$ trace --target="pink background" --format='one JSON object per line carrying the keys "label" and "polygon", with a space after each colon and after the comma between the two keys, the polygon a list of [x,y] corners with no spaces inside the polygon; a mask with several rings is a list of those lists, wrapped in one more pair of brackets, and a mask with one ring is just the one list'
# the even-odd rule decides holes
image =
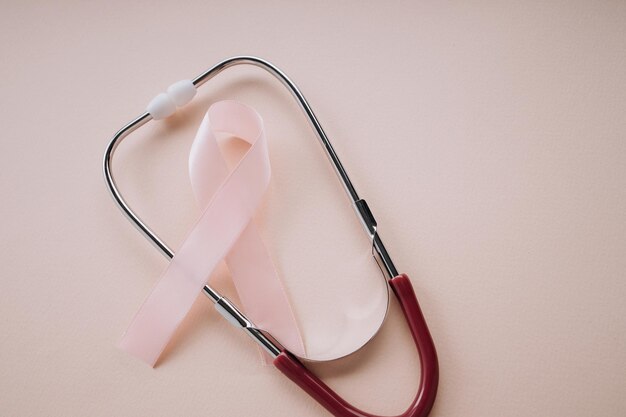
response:
{"label": "pink background", "polygon": [[[376,215],[384,238],[399,268],[412,277],[439,351],[442,383],[432,416],[626,416],[626,76],[626,3],[617,1],[577,2],[265,2],[169,2],[21,2],[13,1],[0,5],[0,90],[2,99],[0,157],[2,287],[0,291],[0,416],[323,416],[325,411],[271,367],[262,365],[251,342],[218,317],[206,300],[200,299],[160,365],[154,370],[114,348],[132,316],[167,263],[122,217],[109,197],[102,180],[101,155],[110,136],[172,82],[193,77],[222,58],[251,53],[269,59],[286,71],[306,94],[358,188]],[[256,107],[267,123],[274,178],[259,220],[307,335],[330,326],[341,301],[361,303],[379,280],[365,239],[313,135],[286,90],[259,69],[241,67],[204,86],[194,104],[169,121],[147,125],[120,148],[116,166],[123,191],[149,224],[176,248],[197,213],[187,178],[186,159],[195,130],[208,104],[219,99],[234,98]],[[364,409],[388,415],[402,411],[416,389],[418,364],[396,302],[382,331],[366,348],[345,360],[313,366],[337,390]],[[219,271],[216,284],[232,295],[226,270]]]}

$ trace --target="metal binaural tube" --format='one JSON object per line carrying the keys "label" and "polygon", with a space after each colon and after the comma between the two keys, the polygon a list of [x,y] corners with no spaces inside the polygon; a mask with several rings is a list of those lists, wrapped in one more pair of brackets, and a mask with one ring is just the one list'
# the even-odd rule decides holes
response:
{"label": "metal binaural tube", "polygon": [[[255,66],[265,70],[277,79],[286,87],[297,102],[317,136],[357,214],[372,241],[374,256],[385,276],[390,280],[399,274],[378,233],[375,220],[365,201],[360,198],[331,143],[305,97],[294,83],[282,71],[272,64],[260,58],[252,56],[236,56],[224,60],[206,71],[192,81],[195,87],[199,87],[226,69],[238,65],[246,64]],[[103,160],[103,170],[106,184],[115,202],[129,220],[166,258],[170,259],[174,257],[174,251],[148,226],[141,219],[132,209],[124,199],[116,184],[112,171],[112,161],[115,151],[121,142],[131,133],[152,120],[152,116],[145,112],[120,129],[113,137],[106,148]],[[275,358],[280,352],[280,348],[259,330],[237,309],[228,309],[221,308],[221,312],[229,315],[229,320],[245,320],[249,325],[241,326],[253,339]],[[207,285],[203,289],[204,294],[218,306],[221,300],[226,300],[219,292]]]}

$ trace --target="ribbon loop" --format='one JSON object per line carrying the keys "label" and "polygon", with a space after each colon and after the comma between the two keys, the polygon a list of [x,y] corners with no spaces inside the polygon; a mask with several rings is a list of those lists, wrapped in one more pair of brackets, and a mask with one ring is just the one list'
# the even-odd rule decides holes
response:
{"label": "ribbon loop", "polygon": [[[273,334],[296,355],[304,356],[304,347],[288,300],[270,257],[252,220],[254,214],[268,186],[271,172],[262,118],[252,109],[236,101],[222,101],[212,105],[205,116],[192,147],[189,166],[192,186],[197,199],[204,210],[162,276],[138,311],[120,343],[120,347],[153,366],[220,261],[224,258],[230,270],[245,312],[259,325]],[[220,152],[214,132],[227,132],[250,143],[250,148],[230,173]]]}

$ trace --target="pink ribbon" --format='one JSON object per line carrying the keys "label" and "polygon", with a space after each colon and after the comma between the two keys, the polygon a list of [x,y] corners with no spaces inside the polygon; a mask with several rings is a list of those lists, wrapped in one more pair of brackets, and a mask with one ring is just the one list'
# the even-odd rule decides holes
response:
{"label": "pink ribbon", "polygon": [[[189,164],[191,183],[197,199],[204,211],[184,241],[162,276],[137,313],[120,343],[121,348],[154,366],[163,350],[186,315],[205,284],[221,260],[225,260],[230,270],[244,311],[261,328],[268,331],[297,356],[305,356],[305,350],[287,297],[266,248],[252,219],[269,184],[270,166],[262,119],[253,109],[234,101],[222,101],[212,105],[204,118],[191,149]],[[249,143],[250,148],[230,173],[217,143],[215,132],[229,133]]]}

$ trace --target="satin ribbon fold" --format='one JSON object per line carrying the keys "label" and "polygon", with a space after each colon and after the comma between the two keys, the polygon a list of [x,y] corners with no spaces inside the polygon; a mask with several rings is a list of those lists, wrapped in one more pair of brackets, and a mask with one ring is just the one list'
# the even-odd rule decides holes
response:
{"label": "satin ribbon fold", "polygon": [[[189,161],[190,178],[195,195],[203,211],[163,274],[136,314],[120,343],[121,348],[153,366],[219,263],[224,259],[228,265],[244,311],[259,327],[270,332],[286,347],[298,356],[305,356],[304,346],[287,296],[271,259],[253,220],[254,215],[268,186],[271,172],[266,139],[262,119],[253,109],[235,101],[221,101],[212,105],[203,120],[192,146]],[[249,143],[250,147],[230,173],[215,136],[218,132],[228,133]]]}

